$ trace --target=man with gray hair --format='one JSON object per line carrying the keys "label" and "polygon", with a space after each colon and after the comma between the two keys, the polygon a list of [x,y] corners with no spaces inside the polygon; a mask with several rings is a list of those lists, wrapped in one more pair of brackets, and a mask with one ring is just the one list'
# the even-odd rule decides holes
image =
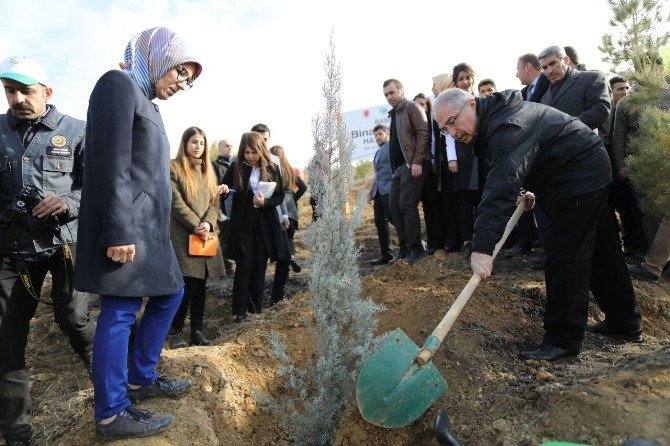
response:
{"label": "man with gray hair", "polygon": [[551,85],[542,98],[541,103],[553,107],[578,119],[591,129],[596,129],[604,124],[608,117],[611,106],[607,82],[601,73],[589,71],[581,71],[574,69],[569,66],[570,59],[565,54],[563,49],[558,46],[550,46],[541,52],[538,57],[543,71]]}
{"label": "man with gray hair", "polygon": [[618,236],[607,206],[607,197],[612,177],[609,159],[600,138],[580,121],[550,107],[522,100],[520,92],[511,90],[492,94],[486,98],[475,98],[464,91],[452,88],[439,95],[434,106],[434,115],[442,133],[451,135],[456,141],[470,143],[491,161],[491,170],[487,178],[475,225],[471,261],[472,270],[484,279],[492,273],[492,251],[503,234],[507,219],[513,213],[515,201],[526,200],[526,210],[534,206],[534,197],[528,193],[518,197],[522,189],[538,192],[538,200],[549,217],[545,248],[547,256],[545,275],[547,298],[544,320],[545,335],[541,344],[534,350],[521,353],[520,358],[551,361],[577,355],[581,349],[587,322],[590,289],[606,316],[605,321],[595,325],[591,331],[632,341],[640,341],[641,320],[629,274],[618,241]]}

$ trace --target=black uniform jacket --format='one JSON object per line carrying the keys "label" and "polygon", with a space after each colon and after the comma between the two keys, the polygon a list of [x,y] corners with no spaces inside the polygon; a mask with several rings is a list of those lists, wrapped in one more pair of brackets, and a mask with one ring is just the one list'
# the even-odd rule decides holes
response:
{"label": "black uniform jacket", "polygon": [[538,193],[539,204],[547,211],[554,199],[573,197],[603,188],[611,182],[612,176],[608,155],[598,135],[577,119],[548,106],[524,101],[519,91],[508,90],[500,93],[494,93],[487,98],[476,98],[478,127],[474,145],[485,154],[491,166],[487,179],[474,230],[473,251],[491,254],[495,245],[502,235],[507,222],[515,207],[514,203],[522,188]]}

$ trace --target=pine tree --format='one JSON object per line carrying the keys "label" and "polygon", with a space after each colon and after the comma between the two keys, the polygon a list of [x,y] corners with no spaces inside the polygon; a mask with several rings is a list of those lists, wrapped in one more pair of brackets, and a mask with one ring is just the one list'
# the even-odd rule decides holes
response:
{"label": "pine tree", "polygon": [[667,30],[670,17],[663,12],[664,0],[607,0],[614,16],[608,24],[618,30],[619,34],[615,41],[612,34],[607,34],[602,37],[602,43],[599,49],[604,54],[603,61],[610,64],[614,73],[631,68],[635,53],[642,54],[656,51],[670,41],[670,32],[661,30]]}
{"label": "pine tree", "polygon": [[670,216],[670,111],[648,106],[642,111],[640,121],[640,135],[631,140],[631,146],[635,155],[630,156],[627,160],[627,167],[636,189],[644,194],[644,199],[642,203],[643,209],[647,214],[659,217]]}
{"label": "pine tree", "polygon": [[[360,299],[361,281],[357,266],[358,251],[355,241],[355,231],[361,224],[365,198],[364,192],[359,193],[350,216],[345,215],[344,209],[349,197],[353,169],[351,161],[354,145],[340,118],[341,110],[341,80],[340,67],[335,56],[335,45],[331,34],[330,52],[326,55],[325,68],[326,78],[322,91],[326,109],[313,120],[314,155],[307,168],[312,196],[316,199],[319,218],[308,227],[304,243],[312,250],[309,260],[311,268],[310,290],[315,294],[310,303],[315,321],[311,326],[316,338],[316,360],[309,363],[306,369],[300,371],[291,365],[279,369],[278,376],[284,379],[284,388],[290,394],[270,399],[257,393],[257,397],[266,408],[283,414],[288,418],[289,438],[293,444],[304,446],[325,446],[331,444],[340,419],[352,399],[354,387],[360,366],[372,351],[377,323],[374,314],[383,309],[370,300]],[[274,334],[270,341],[276,356],[289,363],[282,341]]]}

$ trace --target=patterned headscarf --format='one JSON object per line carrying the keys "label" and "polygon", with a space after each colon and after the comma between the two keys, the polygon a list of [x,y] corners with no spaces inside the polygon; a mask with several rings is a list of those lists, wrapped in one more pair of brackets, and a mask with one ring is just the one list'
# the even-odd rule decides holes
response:
{"label": "patterned headscarf", "polygon": [[452,78],[451,74],[444,73],[433,77],[433,82],[438,92],[441,92],[451,87],[452,85]]}
{"label": "patterned headscarf", "polygon": [[126,70],[135,81],[146,96],[151,100],[155,98],[155,86],[158,80],[166,74],[169,70],[178,65],[189,62],[195,63],[196,69],[193,79],[197,78],[203,69],[195,59],[186,43],[170,29],[160,27],[146,30],[132,38],[125,49],[124,58]]}

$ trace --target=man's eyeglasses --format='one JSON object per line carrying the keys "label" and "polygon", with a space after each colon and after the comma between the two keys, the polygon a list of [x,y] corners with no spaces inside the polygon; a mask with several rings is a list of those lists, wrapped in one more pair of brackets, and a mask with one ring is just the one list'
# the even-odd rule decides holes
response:
{"label": "man's eyeglasses", "polygon": [[187,90],[193,87],[193,80],[188,78],[188,72],[185,67],[181,66],[176,67],[177,71],[177,82],[184,85],[182,85],[182,90]]}
{"label": "man's eyeglasses", "polygon": [[465,102],[457,114],[451,118],[450,118],[445,122],[445,126],[440,130],[440,134],[445,137],[449,136],[448,132],[449,128],[455,124],[457,120],[464,108],[467,104],[469,102]]}

